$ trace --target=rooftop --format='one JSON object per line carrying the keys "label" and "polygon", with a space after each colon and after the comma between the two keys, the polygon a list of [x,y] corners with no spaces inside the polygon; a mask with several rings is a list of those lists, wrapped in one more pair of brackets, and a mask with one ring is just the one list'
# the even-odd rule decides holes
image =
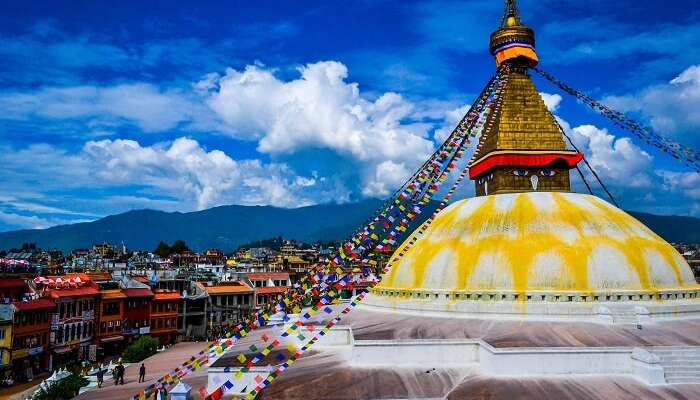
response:
{"label": "rooftop", "polygon": [[286,280],[290,279],[289,273],[285,272],[252,272],[245,275],[251,280]]}
{"label": "rooftop", "polygon": [[0,289],[19,288],[23,288],[27,287],[27,283],[24,279],[14,278],[2,278],[4,279],[0,279]]}
{"label": "rooftop", "polygon": [[276,287],[262,287],[256,288],[256,292],[259,294],[280,294],[285,292],[288,288],[289,287],[278,286]]}
{"label": "rooftop", "polygon": [[42,298],[41,299],[37,299],[29,301],[23,302],[14,302],[13,304],[17,309],[19,311],[27,311],[43,309],[49,309],[55,307],[55,303],[52,299]]}
{"label": "rooftop", "polygon": [[225,294],[248,293],[253,293],[253,288],[243,282],[226,282],[220,284],[216,286],[204,286],[204,290],[209,294],[218,294],[216,295]]}
{"label": "rooftop", "polygon": [[154,297],[154,294],[150,289],[146,288],[127,288],[122,290],[126,297]]}
{"label": "rooftop", "polygon": [[102,290],[101,292],[102,298],[103,300],[116,299],[122,299],[127,297],[122,291],[121,289],[111,289],[107,290]]}
{"label": "rooftop", "polygon": [[178,292],[174,291],[156,290],[154,297],[154,300],[158,301],[159,300],[180,300],[183,298],[182,297]]}

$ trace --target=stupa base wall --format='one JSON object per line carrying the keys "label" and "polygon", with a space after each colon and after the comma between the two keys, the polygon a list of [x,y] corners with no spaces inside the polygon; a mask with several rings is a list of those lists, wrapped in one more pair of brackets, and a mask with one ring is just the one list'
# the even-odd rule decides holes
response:
{"label": "stupa base wall", "polygon": [[[430,299],[379,296],[370,293],[360,307],[368,310],[387,311],[403,314],[423,316],[474,319],[519,320],[585,322],[608,324],[637,324],[642,325],[659,321],[668,321],[690,319],[700,319],[700,301],[693,292],[690,298],[691,293],[682,293],[686,298],[679,296],[674,300],[651,301],[635,300],[640,296],[628,294],[609,296],[626,299],[618,301],[585,301],[587,296],[557,296],[557,298],[566,298],[567,301],[522,301],[512,300],[513,295],[499,294],[504,300],[449,300],[445,297],[440,299],[438,294]],[[548,295],[542,295],[542,298],[556,298]]]}

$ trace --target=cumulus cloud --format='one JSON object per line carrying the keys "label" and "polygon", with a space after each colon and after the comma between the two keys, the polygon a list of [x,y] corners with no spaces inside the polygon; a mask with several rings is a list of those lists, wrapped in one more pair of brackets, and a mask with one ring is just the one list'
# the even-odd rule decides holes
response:
{"label": "cumulus cloud", "polygon": [[624,112],[638,112],[649,119],[652,128],[661,133],[672,137],[679,142],[687,145],[696,146],[700,144],[700,136],[697,132],[700,128],[700,113],[696,110],[700,109],[700,66],[696,65],[688,68],[667,84],[655,85],[645,89],[638,93],[624,96],[610,96],[605,99],[606,103]]}
{"label": "cumulus cloud", "polygon": [[[7,167],[3,173],[9,186],[24,187],[28,179],[35,185],[45,190],[69,190],[79,188],[130,188],[131,193],[140,193],[141,196],[107,196],[103,201],[136,206],[164,206],[168,209],[186,210],[201,209],[224,204],[269,205],[288,207],[307,205],[313,201],[304,193],[317,183],[312,177],[297,176],[285,164],[275,163],[266,164],[257,159],[235,160],[220,150],[207,150],[197,141],[183,137],[170,142],[145,146],[136,141],[119,139],[111,140],[89,141],[78,151],[72,153],[55,149],[49,145],[34,145],[24,149],[4,148],[5,152],[0,153],[0,162]],[[31,204],[19,198],[12,202],[25,211],[39,211],[39,205]],[[42,213],[53,213],[66,214],[62,209],[44,207]],[[42,155],[36,164],[31,156]]]}
{"label": "cumulus cloud", "polygon": [[96,173],[99,179],[114,185],[142,184],[168,195],[193,200],[197,209],[235,202],[241,204],[266,204],[287,207],[309,204],[308,200],[291,191],[295,188],[309,186],[309,182],[304,180],[299,181],[284,165],[278,164],[265,165],[258,160],[248,160],[236,161],[220,150],[207,151],[197,141],[186,138],[180,138],[167,145],[141,146],[138,142],[130,140],[105,140],[87,142],[83,149],[84,154],[98,166]]}
{"label": "cumulus cloud", "polygon": [[277,78],[272,71],[259,66],[249,66],[240,71],[229,68],[224,76],[208,76],[195,87],[208,93],[207,103],[237,137],[258,141],[258,151],[276,156],[291,155],[303,149],[326,149],[356,162],[363,184],[362,193],[368,196],[383,196],[387,187],[408,176],[409,170],[419,165],[434,150],[433,142],[425,137],[431,126],[419,121],[405,122],[416,115],[418,107],[398,94],[387,92],[370,101],[361,95],[358,84],[347,82],[348,70],[342,63],[330,61],[311,64],[299,68],[299,78],[286,81]]}
{"label": "cumulus cloud", "polygon": [[546,106],[550,112],[555,112],[557,111],[562,100],[562,96],[558,94],[551,94],[540,92],[540,96],[541,96]]}
{"label": "cumulus cloud", "polygon": [[610,180],[629,187],[640,188],[649,187],[652,183],[647,173],[652,161],[652,157],[631,142],[629,138],[616,138],[605,129],[600,129],[591,125],[584,125],[572,129],[585,143],[588,150],[587,159],[594,169],[600,174]]}

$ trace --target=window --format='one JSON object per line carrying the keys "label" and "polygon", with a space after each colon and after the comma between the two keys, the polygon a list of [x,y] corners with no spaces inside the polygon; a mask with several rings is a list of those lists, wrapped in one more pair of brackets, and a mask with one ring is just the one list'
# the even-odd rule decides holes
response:
{"label": "window", "polygon": [[103,305],[103,315],[118,315],[120,312],[120,306],[119,302],[108,302]]}

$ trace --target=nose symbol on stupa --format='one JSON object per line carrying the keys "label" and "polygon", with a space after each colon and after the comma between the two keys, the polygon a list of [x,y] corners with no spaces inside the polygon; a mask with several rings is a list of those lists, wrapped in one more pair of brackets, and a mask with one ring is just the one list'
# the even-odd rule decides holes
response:
{"label": "nose symbol on stupa", "polygon": [[537,175],[531,175],[531,177],[530,179],[533,191],[537,191],[538,183],[539,179]]}

